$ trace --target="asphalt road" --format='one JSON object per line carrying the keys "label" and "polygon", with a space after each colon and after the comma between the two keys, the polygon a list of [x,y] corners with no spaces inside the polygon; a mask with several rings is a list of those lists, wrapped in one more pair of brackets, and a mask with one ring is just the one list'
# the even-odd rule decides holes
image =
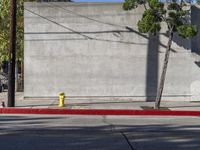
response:
{"label": "asphalt road", "polygon": [[200,117],[161,117],[149,116],[147,117],[133,116],[73,116],[59,115],[55,116],[51,115],[0,115],[0,149],[3,150],[72,150],[200,150]]}

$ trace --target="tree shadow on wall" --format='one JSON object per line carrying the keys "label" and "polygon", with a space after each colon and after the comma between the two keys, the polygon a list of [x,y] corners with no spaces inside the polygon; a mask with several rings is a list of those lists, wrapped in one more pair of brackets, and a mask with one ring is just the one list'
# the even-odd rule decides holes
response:
{"label": "tree shadow on wall", "polygon": [[[198,60],[200,59],[200,18],[199,20],[200,16],[200,9],[196,6],[192,6],[191,17],[192,15],[191,20],[192,24],[194,24],[198,26],[198,34],[194,37],[192,38],[191,43],[191,51],[196,54],[197,58],[198,56]],[[196,60],[194,62],[199,68],[200,66],[200,61],[198,61]]]}
{"label": "tree shadow on wall", "polygon": [[200,18],[199,20],[200,16],[200,9],[198,7],[194,6],[192,6],[191,17],[192,15],[191,19],[191,23],[197,25],[198,29],[198,34],[194,37],[192,38],[191,43],[191,51],[195,53],[200,54]]}
{"label": "tree shadow on wall", "polygon": [[146,71],[146,101],[154,101],[156,97],[158,81],[158,71],[159,63],[158,65],[159,57],[159,35],[157,34],[156,36],[150,35],[149,36],[147,51]]}

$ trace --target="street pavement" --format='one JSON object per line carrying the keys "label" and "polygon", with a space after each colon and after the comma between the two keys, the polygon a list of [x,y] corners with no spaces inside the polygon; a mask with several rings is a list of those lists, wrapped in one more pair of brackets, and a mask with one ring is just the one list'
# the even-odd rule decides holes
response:
{"label": "street pavement", "polygon": [[134,150],[200,150],[200,117],[167,117],[159,116],[161,117],[151,116],[146,117],[144,116],[85,116],[74,115],[0,115],[0,149],[3,150],[63,150]]}

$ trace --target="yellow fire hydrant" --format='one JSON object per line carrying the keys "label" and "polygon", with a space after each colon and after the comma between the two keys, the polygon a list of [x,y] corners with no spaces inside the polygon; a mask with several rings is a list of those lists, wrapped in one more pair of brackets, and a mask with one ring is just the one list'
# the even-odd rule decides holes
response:
{"label": "yellow fire hydrant", "polygon": [[64,92],[63,92],[59,94],[59,107],[64,107],[64,102],[65,96]]}

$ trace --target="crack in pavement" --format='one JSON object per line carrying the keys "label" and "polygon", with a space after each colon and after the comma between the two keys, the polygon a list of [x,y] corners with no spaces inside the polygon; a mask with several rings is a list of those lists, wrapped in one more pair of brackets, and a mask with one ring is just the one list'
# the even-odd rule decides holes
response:
{"label": "crack in pavement", "polygon": [[119,133],[121,136],[122,134],[122,136],[125,140],[129,146],[131,150],[136,150],[138,149],[134,148],[129,139],[124,132],[120,131],[118,131],[115,127],[115,125],[107,121],[106,116],[102,116],[103,118],[103,123],[107,124],[111,127],[111,131],[114,133]]}

